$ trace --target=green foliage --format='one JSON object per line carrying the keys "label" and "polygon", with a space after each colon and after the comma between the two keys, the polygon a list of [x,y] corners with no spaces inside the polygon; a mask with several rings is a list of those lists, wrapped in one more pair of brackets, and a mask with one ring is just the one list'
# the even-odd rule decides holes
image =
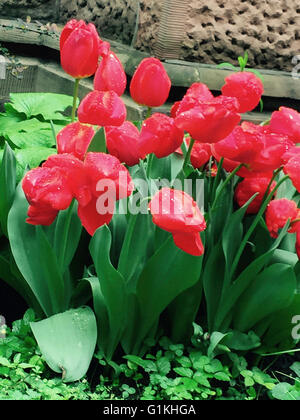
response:
{"label": "green foliage", "polygon": [[28,166],[30,169],[38,166],[52,154],[56,153],[56,141],[55,136],[64,126],[70,122],[70,119],[65,112],[72,104],[73,99],[71,96],[49,93],[12,93],[10,96],[10,102],[5,105],[5,112],[0,115],[0,162],[2,158],[4,143],[7,142],[14,151],[17,165],[17,181],[20,182]]}
{"label": "green foliage", "polygon": [[0,339],[0,400],[87,400],[106,399],[109,395],[105,387],[98,386],[97,394],[91,392],[89,383],[86,378],[71,385],[65,385],[60,377],[53,377],[53,375],[48,369],[44,359],[31,332],[30,323],[35,320],[33,310],[28,310],[25,314],[23,319],[14,322],[11,330],[7,327],[6,334],[6,338]]}
{"label": "green foliage", "polygon": [[[289,375],[249,365],[244,357],[232,352],[216,357],[207,357],[207,350],[211,342],[209,336],[196,324],[193,339],[193,345],[174,344],[166,337],[161,338],[157,347],[143,357],[129,355],[125,357],[126,363],[107,363],[101,354],[95,354],[98,361],[97,371],[101,373],[99,380],[95,382],[96,372],[90,372],[94,378],[93,386],[87,377],[70,384],[64,383],[60,377],[49,370],[45,360],[31,332],[30,323],[36,321],[33,310],[28,310],[22,320],[14,321],[12,329],[6,327],[6,337],[0,340],[0,400],[144,400],[248,400],[265,399],[300,400],[300,366],[298,361],[291,366]],[[287,382],[278,381],[278,376],[287,378]],[[114,374],[107,376],[110,368],[114,367]]]}

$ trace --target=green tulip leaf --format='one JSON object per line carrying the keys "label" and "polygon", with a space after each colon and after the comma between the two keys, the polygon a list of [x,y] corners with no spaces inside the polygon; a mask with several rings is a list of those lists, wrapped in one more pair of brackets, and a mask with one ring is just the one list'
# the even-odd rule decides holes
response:
{"label": "green tulip leaf", "polygon": [[29,323],[41,351],[49,367],[56,372],[62,374],[62,379],[66,382],[70,382],[79,380],[84,377],[89,367],[95,349],[97,338],[97,326],[95,316],[92,310],[88,307],[76,309],[72,309],[68,311],[54,315],[42,321]]}

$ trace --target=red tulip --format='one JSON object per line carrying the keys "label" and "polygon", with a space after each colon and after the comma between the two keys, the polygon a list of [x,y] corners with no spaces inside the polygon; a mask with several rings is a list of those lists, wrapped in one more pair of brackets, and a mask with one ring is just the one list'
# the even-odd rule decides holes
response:
{"label": "red tulip", "polygon": [[84,160],[84,157],[93,138],[95,134],[93,126],[81,124],[80,122],[75,122],[70,124],[65,127],[58,133],[57,138],[57,149],[59,154],[69,153],[81,160]]}
{"label": "red tulip", "polygon": [[300,192],[300,154],[298,154],[291,158],[288,162],[284,167],[284,173],[288,175],[290,178],[297,191]]}
{"label": "red tulip", "polygon": [[26,198],[30,205],[42,208],[47,208],[52,211],[64,210],[70,206],[73,196],[64,174],[59,168],[37,168],[29,171],[25,176],[23,180],[22,185]]}
{"label": "red tulip", "polygon": [[[250,214],[256,214],[259,210],[261,206],[263,198],[267,190],[268,186],[270,182],[270,178],[263,177],[247,178],[240,182],[237,187],[235,191],[235,198],[239,206],[241,207],[248,202],[248,201],[254,194],[258,193],[258,194],[248,207],[246,212]],[[272,182],[271,186],[268,190],[268,193],[276,187],[276,182]]]}
{"label": "red tulip", "polygon": [[191,105],[190,102],[183,102],[182,106],[178,109],[175,122],[178,127],[188,132],[193,139],[205,143],[215,143],[223,139],[229,135],[237,125],[241,118],[237,111],[238,107],[238,103],[236,99],[223,96],[220,96],[207,101],[200,102],[196,105]]}
{"label": "red tulip", "polygon": [[87,154],[84,163],[85,171],[88,177],[92,192],[94,196],[98,197],[102,194],[98,190],[97,186],[99,181],[104,180],[110,180],[114,183],[116,190],[116,198],[117,200],[128,197],[134,189],[134,186],[130,175],[128,171],[116,157],[103,153],[98,153],[92,152]]}
{"label": "red tulip", "polygon": [[222,157],[244,163],[250,163],[255,159],[259,152],[261,152],[264,147],[264,140],[263,133],[259,130],[254,129],[254,125],[247,125],[243,124],[237,127],[225,138],[212,146],[215,152]]}
{"label": "red tulip", "polygon": [[140,142],[141,144],[140,149],[144,155],[154,153],[159,159],[167,156],[174,152],[182,144],[184,136],[184,132],[175,125],[174,120],[166,115],[158,113],[155,113],[143,123],[140,135]]}
{"label": "red tulip", "polygon": [[219,161],[221,157],[225,158],[223,166],[225,169],[230,171],[237,167],[239,163],[247,163],[247,168],[242,168],[237,174],[242,177],[257,176],[258,173],[264,174],[263,176],[267,177],[266,173],[271,173],[282,165],[283,161],[283,157],[288,150],[293,146],[293,142],[287,137],[283,135],[273,133],[268,126],[264,127],[243,121],[242,126],[237,128],[226,138],[222,141],[212,146],[212,152],[215,158]]}
{"label": "red tulip", "polygon": [[158,192],[157,192],[148,205],[152,215],[154,224],[172,234],[176,246],[188,253],[195,256],[199,256],[203,254],[204,250],[200,235],[201,231],[205,230],[206,226],[205,220],[196,203],[190,196],[182,191],[167,188],[163,188]]}
{"label": "red tulip", "polygon": [[109,54],[105,55],[101,61],[96,72],[94,80],[94,89],[100,91],[112,91],[116,92],[118,96],[121,96],[124,92],[126,88],[127,80],[123,67],[120,61],[116,55],[110,50]]}
{"label": "red tulip", "polygon": [[78,216],[82,224],[88,233],[89,233],[92,237],[97,229],[105,224],[109,224],[113,216],[113,209],[108,209],[104,214],[100,214],[97,210],[97,198],[94,196],[87,206],[78,205]]}
{"label": "red tulip", "polygon": [[59,171],[63,175],[66,184],[70,190],[72,194],[77,200],[81,205],[87,205],[90,201],[92,197],[92,192],[91,194],[88,178],[85,172],[83,162],[70,154],[63,154],[59,155],[51,155],[43,165],[42,168],[52,168]]}
{"label": "red tulip", "polygon": [[66,73],[75,78],[85,78],[93,75],[96,71],[98,63],[100,42],[99,36],[95,27],[92,23],[88,24],[81,20],[77,22],[74,18],[66,24],[60,36],[60,46],[61,64]]}
{"label": "red tulip", "polygon": [[288,232],[292,233],[296,232],[300,226],[300,222],[293,223],[293,221],[297,221],[300,217],[300,209],[298,209],[296,204],[294,201],[284,198],[277,200],[271,201],[267,208],[266,215],[266,224],[271,236],[275,239],[278,235],[278,231],[283,228],[286,224],[289,219],[292,225]]}
{"label": "red tulip", "polygon": [[208,102],[214,99],[214,96],[206,85],[202,83],[193,83],[188,89],[182,100],[179,103],[176,112],[176,116],[183,112],[187,111],[196,106],[201,102]]}
{"label": "red tulip", "polygon": [[234,97],[238,99],[240,105],[238,111],[238,112],[242,113],[252,111],[259,103],[264,90],[263,84],[259,78],[252,73],[243,71],[235,73],[225,78],[226,84],[222,88],[222,94],[229,97]]}
{"label": "red tulip", "polygon": [[117,127],[105,127],[106,138],[106,142],[107,148],[110,154],[118,158],[122,162],[129,166],[133,166],[139,163],[140,159],[144,159],[146,155],[141,152],[140,148],[141,144],[140,139],[140,133],[136,126],[132,123],[126,120],[121,126]]}
{"label": "red tulip", "polygon": [[[201,167],[207,163],[212,155],[211,146],[211,144],[207,143],[205,143],[195,142],[192,149],[190,158],[192,166],[197,169],[201,168]],[[191,139],[190,137],[185,139],[185,140],[187,147],[189,147]],[[176,153],[183,154],[181,148],[176,149]]]}
{"label": "red tulip", "polygon": [[69,207],[73,198],[78,200],[78,214],[84,227],[92,236],[98,227],[110,222],[114,211],[115,201],[130,195],[134,188],[129,172],[115,157],[101,153],[88,153],[84,162],[69,154],[53,155],[45,162],[41,168],[33,169],[26,174],[22,184],[24,192],[29,203],[28,216],[27,222],[31,224],[50,225],[54,220],[59,210],[63,210]]}
{"label": "red tulip", "polygon": [[278,111],[273,112],[270,123],[270,128],[273,132],[278,133],[285,135],[289,137],[296,143],[300,143],[300,113],[293,109],[285,107],[281,107]]}
{"label": "red tulip", "polygon": [[80,104],[78,111],[78,118],[81,123],[83,123],[101,126],[119,126],[123,124],[126,118],[126,108],[123,102],[117,94],[113,91],[93,91],[87,94]]}
{"label": "red tulip", "polygon": [[166,72],[162,63],[157,59],[152,57],[143,59],[136,70],[132,78],[130,85],[130,94],[136,103],[150,107],[158,107],[164,104],[168,98],[171,86],[171,82]]}

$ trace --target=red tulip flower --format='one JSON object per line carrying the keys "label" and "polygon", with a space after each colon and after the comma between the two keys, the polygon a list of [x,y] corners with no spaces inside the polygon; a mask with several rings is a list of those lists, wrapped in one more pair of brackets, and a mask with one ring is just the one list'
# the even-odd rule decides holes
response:
{"label": "red tulip flower", "polygon": [[63,210],[69,207],[73,198],[71,189],[68,184],[63,170],[56,168],[40,168],[40,167],[29,171],[25,176],[23,180],[22,185],[25,195],[29,204],[36,206],[45,207],[56,211]]}
{"label": "red tulip flower", "polygon": [[292,141],[286,136],[278,134],[272,132],[268,126],[264,127],[247,122],[243,122],[241,126],[236,128],[227,138],[212,146],[212,150],[214,157],[219,161],[221,157],[225,158],[223,165],[225,169],[230,171],[237,167],[239,163],[245,163],[247,167],[240,170],[237,174],[242,177],[257,176],[260,172],[265,178],[267,173],[271,173],[282,165],[283,161],[283,157],[288,150],[294,146]]}
{"label": "red tulip flower", "polygon": [[91,191],[94,196],[99,197],[98,184],[99,180],[109,180],[114,183],[116,191],[116,199],[119,200],[128,197],[134,189],[134,185],[129,172],[123,164],[115,157],[104,153],[91,152],[87,154],[84,162],[85,172],[89,179]]}
{"label": "red tulip flower", "polygon": [[162,158],[168,156],[172,153],[182,144],[184,136],[184,132],[175,125],[174,119],[164,114],[159,113],[155,113],[143,123],[140,135],[140,142],[141,144],[140,149],[143,155],[154,153],[158,158]]}
{"label": "red tulip flower", "polygon": [[[248,202],[251,197],[255,194],[258,193],[258,194],[250,204],[248,207],[246,212],[249,214],[256,214],[259,210],[261,206],[263,198],[266,192],[270,182],[270,178],[262,177],[254,177],[252,178],[247,178],[240,182],[237,187],[235,191],[235,198],[239,206],[241,207]],[[275,181],[271,183],[271,187],[268,189],[268,193],[276,187],[276,183]]]}
{"label": "red tulip flower", "polygon": [[225,138],[230,134],[240,121],[241,117],[238,113],[238,103],[236,99],[223,96],[219,96],[210,100],[206,100],[193,106],[189,101],[186,104],[185,102],[179,107],[175,121],[176,125],[180,128],[188,132],[194,140],[206,143],[215,143]]}
{"label": "red tulip flower", "polygon": [[70,124],[65,127],[58,133],[57,138],[57,150],[59,154],[69,153],[81,160],[84,160],[84,157],[93,138],[95,134],[94,128],[89,125],[82,124],[79,122],[75,122]]}
{"label": "red tulip flower", "polygon": [[125,72],[121,63],[117,56],[111,51],[106,55],[102,59],[95,74],[94,83],[94,89],[98,91],[114,91],[119,97],[123,94],[126,88],[127,80]]}
{"label": "red tulip flower", "polygon": [[240,106],[239,107],[238,112],[242,113],[252,111],[259,103],[264,90],[263,84],[259,78],[255,74],[248,72],[243,71],[235,73],[225,78],[226,84],[222,88],[222,94],[229,97],[233,97],[237,98]]}
{"label": "red tulip flower", "polygon": [[290,178],[297,191],[300,192],[300,154],[298,154],[291,158],[288,162],[284,167],[284,173],[288,175]]}
{"label": "red tulip flower", "polygon": [[56,217],[59,211],[68,208],[74,197],[78,202],[78,214],[83,226],[92,236],[96,229],[105,224],[109,223],[113,215],[116,200],[129,196],[134,188],[129,172],[115,157],[102,153],[88,153],[83,162],[70,154],[53,155],[45,162],[41,168],[33,169],[26,174],[22,184],[24,192],[29,204],[27,223],[38,225],[50,225]]}
{"label": "red tulip flower", "polygon": [[62,174],[66,185],[72,194],[72,198],[76,198],[80,205],[86,205],[91,199],[92,195],[89,184],[87,176],[84,170],[84,165],[82,161],[76,158],[70,154],[62,154],[58,155],[51,155],[43,165],[42,169],[46,168],[50,168],[57,171]]}
{"label": "red tulip flower", "polygon": [[202,83],[193,83],[188,89],[182,100],[178,104],[175,117],[181,113],[187,111],[192,108],[193,108],[203,102],[214,100],[214,96],[206,85]]}
{"label": "red tulip flower", "polygon": [[233,160],[244,163],[251,163],[255,159],[257,155],[264,147],[264,142],[263,135],[260,131],[256,130],[247,130],[248,126],[242,125],[235,128],[229,136],[217,143],[213,145],[214,151],[219,155],[228,159]]}
{"label": "red tulip flower", "polygon": [[[192,149],[191,154],[190,160],[192,165],[195,169],[199,169],[200,168],[207,163],[212,155],[211,144],[207,143],[205,143],[195,142]],[[186,138],[185,140],[187,147],[189,147],[191,139],[192,138]],[[183,154],[181,148],[176,149],[176,153]]]}
{"label": "red tulip flower", "polygon": [[273,111],[270,123],[270,128],[273,132],[285,135],[291,138],[294,143],[300,143],[300,113],[293,109],[285,107],[280,107],[279,111]]}
{"label": "red tulip flower", "polygon": [[118,158],[120,162],[124,163],[129,166],[133,166],[139,163],[140,159],[144,159],[146,155],[143,153],[141,151],[140,133],[137,127],[131,122],[125,121],[121,126],[117,127],[105,127],[106,138],[106,142],[107,148],[110,154]]}
{"label": "red tulip flower", "polygon": [[266,215],[266,223],[271,236],[275,239],[278,235],[278,231],[283,228],[286,224],[289,219],[292,225],[288,232],[292,233],[296,232],[300,227],[300,223],[298,220],[300,217],[300,209],[298,209],[296,204],[294,201],[283,198],[282,199],[271,201],[267,208]]}
{"label": "red tulip flower", "polygon": [[142,60],[135,72],[130,83],[130,93],[135,102],[141,105],[144,105],[150,107],[158,107],[163,105],[168,98],[171,87],[171,82],[162,63],[157,58],[150,57]]}
{"label": "red tulip flower", "polygon": [[78,118],[81,123],[102,126],[119,126],[123,124],[126,118],[126,108],[122,100],[114,91],[93,91],[87,94],[80,104],[78,110]]}
{"label": "red tulip flower", "polygon": [[100,40],[99,36],[95,27],[92,23],[86,24],[83,20],[78,21],[74,19],[66,24],[60,36],[60,46],[61,64],[65,72],[77,79],[89,77],[93,75],[96,71],[98,64]]}
{"label": "red tulip flower", "polygon": [[154,224],[172,234],[176,246],[187,253],[195,256],[199,256],[203,254],[204,250],[200,235],[200,232],[206,229],[206,222],[197,205],[193,198],[184,192],[179,190],[175,190],[168,188],[163,188],[158,192],[157,192],[148,205],[152,215]]}

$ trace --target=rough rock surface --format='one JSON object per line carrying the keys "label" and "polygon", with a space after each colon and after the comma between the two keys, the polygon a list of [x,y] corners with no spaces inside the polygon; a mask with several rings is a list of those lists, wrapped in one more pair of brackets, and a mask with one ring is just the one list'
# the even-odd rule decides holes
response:
{"label": "rough rock surface", "polygon": [[257,67],[290,71],[293,67],[292,58],[300,53],[300,5],[299,0],[230,0],[230,7],[228,0],[212,0],[208,1],[198,0],[192,0],[188,14],[185,32],[182,43],[181,58],[192,61],[196,60],[206,63],[219,63],[223,61],[233,62],[238,55],[242,55],[246,49],[249,55],[249,65]]}
{"label": "rough rock surface", "polygon": [[55,22],[59,16],[59,0],[0,0],[0,18],[20,18],[26,21],[26,17],[29,16],[33,19]]}
{"label": "rough rock surface", "polygon": [[72,18],[82,19],[88,22],[93,22],[97,27],[101,36],[120,41],[126,44],[131,44],[134,34],[135,29],[138,3],[138,0],[65,0],[61,0],[60,13],[62,23]]}

